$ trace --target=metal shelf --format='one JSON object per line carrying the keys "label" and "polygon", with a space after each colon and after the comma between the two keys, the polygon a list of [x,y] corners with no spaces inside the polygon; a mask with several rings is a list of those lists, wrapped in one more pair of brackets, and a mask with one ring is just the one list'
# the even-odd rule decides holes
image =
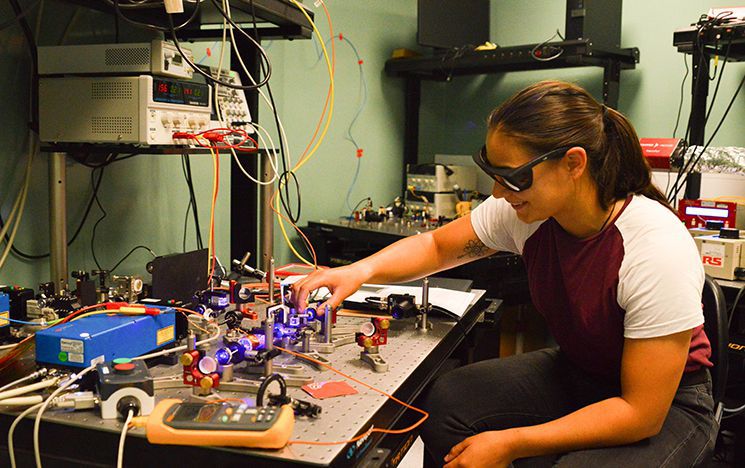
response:
{"label": "metal shelf", "polygon": [[[233,0],[231,3],[233,20],[237,23],[249,24],[252,20],[252,8],[260,25],[260,34],[263,39],[291,39],[310,38],[312,33],[312,27],[305,16],[296,5],[288,0]],[[179,35],[185,37],[218,37],[222,32],[217,29],[201,28],[206,25],[221,25],[223,18],[211,1],[204,1],[200,6],[200,11],[194,22],[195,27],[190,26],[181,31]],[[162,14],[162,5],[156,4],[149,8],[123,10],[125,14],[134,20],[152,22],[155,10]],[[66,0],[69,2],[114,15],[116,14],[113,5],[99,0]],[[185,16],[193,12],[194,4],[184,2]],[[303,6],[310,18],[314,18],[313,11]]]}
{"label": "metal shelf", "polygon": [[[620,69],[633,69],[639,61],[639,48],[633,48],[606,50],[595,48],[590,40],[572,40],[539,44],[532,44],[509,47],[499,47],[493,50],[477,51],[449,51],[437,55],[387,60],[385,70],[390,76],[407,77],[418,77],[422,79],[446,80],[453,76],[547,69],[593,66],[606,67],[609,62],[617,63]],[[554,59],[538,60],[532,56],[534,49],[537,56],[550,57],[555,50],[563,51]]]}
{"label": "metal shelf", "polygon": [[[726,24],[710,28],[700,32],[699,42],[703,50],[707,55],[712,56],[718,55],[722,57],[727,56],[727,61],[741,61],[745,60],[745,23],[738,23],[736,24]],[[694,53],[694,46],[697,40],[698,30],[697,26],[693,26],[675,31],[673,35],[673,44],[679,53]]]}
{"label": "metal shelf", "polygon": [[[595,47],[590,39],[578,39],[565,41],[504,47],[499,47],[493,50],[479,51],[462,49],[452,49],[439,54],[396,59],[390,59],[386,62],[385,71],[388,75],[405,79],[405,118],[403,167],[418,163],[419,111],[421,100],[421,81],[426,80],[448,81],[454,76],[478,75],[520,71],[592,66],[603,68],[603,101],[608,107],[617,108],[620,88],[620,71],[626,69],[634,69],[640,58],[639,48],[605,49]],[[534,56],[540,56],[544,60],[537,60]],[[405,181],[402,190],[406,192]],[[554,59],[546,59],[557,54]]]}
{"label": "metal shelf", "polygon": [[[709,90],[709,82],[708,75],[711,58],[715,56],[726,57],[727,61],[737,62],[745,60],[745,22],[739,23],[728,23],[705,28],[699,31],[699,25],[693,25],[673,32],[673,44],[679,53],[692,54],[691,90],[692,94],[689,123],[688,143],[692,145],[704,146],[705,140],[707,105]],[[701,182],[698,176],[687,178],[684,199],[699,199]]]}

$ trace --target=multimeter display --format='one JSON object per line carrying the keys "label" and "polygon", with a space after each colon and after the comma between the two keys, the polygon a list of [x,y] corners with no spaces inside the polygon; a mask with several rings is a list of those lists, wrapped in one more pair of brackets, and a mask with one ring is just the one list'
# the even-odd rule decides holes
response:
{"label": "multimeter display", "polygon": [[206,430],[238,430],[261,431],[269,429],[276,420],[279,408],[271,407],[250,407],[246,405],[214,404],[204,403],[182,403],[171,408],[165,416],[164,424],[179,429]]}
{"label": "multimeter display", "polygon": [[153,101],[158,102],[189,105],[204,107],[209,107],[209,94],[207,85],[153,77]]}
{"label": "multimeter display", "polygon": [[180,406],[174,415],[172,421],[187,422],[195,422],[200,423],[209,422],[212,418],[220,409],[218,405],[190,405],[186,404]]}

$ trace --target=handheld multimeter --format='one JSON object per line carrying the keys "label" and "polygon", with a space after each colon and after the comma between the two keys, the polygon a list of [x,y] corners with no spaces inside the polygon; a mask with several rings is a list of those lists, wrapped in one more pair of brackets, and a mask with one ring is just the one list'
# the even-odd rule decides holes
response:
{"label": "handheld multimeter", "polygon": [[293,410],[288,404],[281,407],[251,407],[245,404],[221,403],[186,402],[176,399],[165,399],[158,403],[144,424],[149,442],[157,444],[233,446],[237,447],[277,449],[286,446],[294,426],[294,417]]}

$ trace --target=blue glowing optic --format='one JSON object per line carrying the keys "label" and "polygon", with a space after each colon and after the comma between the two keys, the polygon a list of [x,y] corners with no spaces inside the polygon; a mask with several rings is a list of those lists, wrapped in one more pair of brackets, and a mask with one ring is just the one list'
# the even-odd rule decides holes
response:
{"label": "blue glowing optic", "polygon": [[230,350],[226,348],[221,348],[216,351],[215,356],[215,357],[217,361],[220,365],[225,365],[229,364],[232,356]]}

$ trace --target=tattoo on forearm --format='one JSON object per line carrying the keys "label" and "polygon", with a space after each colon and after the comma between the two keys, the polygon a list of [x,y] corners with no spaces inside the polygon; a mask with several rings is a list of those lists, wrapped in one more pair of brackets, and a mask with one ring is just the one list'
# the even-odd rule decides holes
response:
{"label": "tattoo on forearm", "polygon": [[482,256],[488,252],[488,248],[478,239],[473,239],[468,241],[467,241],[462,254],[457,257],[458,259],[465,258],[477,258]]}

